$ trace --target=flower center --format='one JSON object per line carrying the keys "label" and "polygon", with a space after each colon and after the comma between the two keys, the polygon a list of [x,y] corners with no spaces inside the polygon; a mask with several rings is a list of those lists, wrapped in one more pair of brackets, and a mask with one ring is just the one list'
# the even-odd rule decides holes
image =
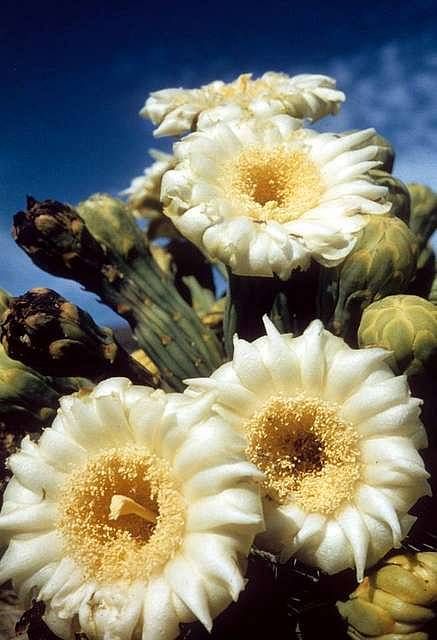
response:
{"label": "flower center", "polygon": [[182,542],[185,525],[185,502],[175,482],[171,476],[168,464],[144,449],[127,448],[106,450],[90,458],[84,467],[74,471],[64,486],[60,497],[57,527],[64,539],[66,551],[82,568],[87,578],[105,582],[144,580],[160,569],[174,554]]}
{"label": "flower center", "polygon": [[264,80],[260,79],[252,80],[251,74],[242,74],[234,81],[223,86],[218,89],[212,90],[211,102],[213,106],[224,102],[231,101],[236,102],[243,106],[247,106],[250,102],[252,100],[264,92],[269,90],[269,86]]}
{"label": "flower center", "polygon": [[295,502],[306,511],[329,515],[341,506],[344,501],[349,499],[354,487],[361,474],[359,435],[353,427],[338,418],[338,404],[302,396],[291,399],[274,396],[262,410],[251,417],[245,425],[245,430],[248,441],[247,453],[250,460],[267,475],[264,487],[267,496],[281,504]]}
{"label": "flower center", "polygon": [[275,220],[282,223],[298,218],[301,214],[317,205],[324,190],[324,184],[318,167],[304,151],[294,151],[280,147],[273,150],[256,147],[248,147],[226,168],[231,187],[228,192],[248,216],[260,222]]}

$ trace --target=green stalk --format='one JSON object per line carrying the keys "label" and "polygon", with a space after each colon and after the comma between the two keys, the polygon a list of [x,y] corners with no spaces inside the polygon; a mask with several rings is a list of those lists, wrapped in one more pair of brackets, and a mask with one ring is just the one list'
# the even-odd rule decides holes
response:
{"label": "green stalk", "polygon": [[29,202],[29,210],[16,215],[14,232],[17,242],[30,256],[35,263],[49,272],[76,280],[89,290],[94,292],[108,305],[128,321],[139,344],[157,366],[166,385],[173,389],[182,390],[184,378],[208,376],[222,363],[223,354],[220,343],[213,331],[203,325],[196,313],[181,297],[169,276],[159,269],[145,241],[144,235],[134,222],[123,203],[107,196],[95,196],[79,206],[80,215],[70,207],[54,201]]}

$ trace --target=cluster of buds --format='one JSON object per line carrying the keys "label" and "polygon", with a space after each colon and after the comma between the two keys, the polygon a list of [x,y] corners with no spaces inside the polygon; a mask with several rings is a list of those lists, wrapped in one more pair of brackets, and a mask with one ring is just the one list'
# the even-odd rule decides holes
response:
{"label": "cluster of buds", "polygon": [[431,636],[422,628],[436,616],[433,606],[437,603],[437,552],[420,552],[413,555],[399,555],[392,557],[380,568],[373,571],[349,597],[349,601],[336,603],[341,616],[348,622],[348,635],[355,640],[365,640],[369,638],[376,640],[427,640]]}
{"label": "cluster of buds", "polygon": [[[79,373],[72,373],[70,368],[62,373],[53,371],[42,373],[38,366],[34,367],[30,362],[26,363],[18,357],[9,353],[7,339],[0,346],[0,422],[4,428],[19,428],[18,437],[23,434],[24,429],[36,430],[51,423],[56,413],[60,396],[93,387],[91,381],[85,377],[75,377],[84,375],[83,371]],[[0,317],[10,317],[10,306],[14,304],[14,299],[5,292],[0,289]],[[9,440],[16,440],[9,436]],[[21,344],[25,345],[25,339]]]}
{"label": "cluster of buds", "polygon": [[363,311],[372,302],[390,295],[406,291],[416,271],[418,252],[418,243],[413,233],[403,221],[396,217],[381,217],[371,216],[353,250],[338,269],[327,272],[324,281],[328,293],[322,292],[322,314],[337,335],[345,335],[353,340]]}
{"label": "cluster of buds", "polygon": [[54,291],[43,288],[36,288],[17,298],[12,298],[2,321],[2,344],[10,356],[29,366],[37,369],[47,375],[63,376],[69,373],[90,378],[94,381],[109,377],[115,373],[128,377],[134,382],[139,384],[154,385],[151,375],[133,359],[129,355],[118,343],[111,329],[96,325],[89,314],[66,300]]}
{"label": "cluster of buds", "polygon": [[379,346],[393,353],[392,366],[397,372],[411,375],[426,372],[433,377],[437,371],[437,307],[429,301],[414,295],[393,295],[384,298],[368,306],[363,313],[358,332],[358,339],[361,347]]}

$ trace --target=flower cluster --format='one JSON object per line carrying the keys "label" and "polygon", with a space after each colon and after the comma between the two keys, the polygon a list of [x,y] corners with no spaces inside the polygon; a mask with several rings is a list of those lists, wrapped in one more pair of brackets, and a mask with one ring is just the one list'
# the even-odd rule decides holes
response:
{"label": "flower cluster", "polygon": [[[99,194],[73,208],[58,202],[29,200],[29,208],[14,217],[14,238],[41,268],[79,281],[129,322],[140,349],[132,359],[108,332],[52,291],[39,289],[14,300],[0,295],[2,323],[0,414],[15,435],[26,435],[7,461],[8,480],[0,516],[0,537],[8,546],[0,562],[0,582],[11,580],[23,603],[44,602],[43,621],[58,638],[70,640],[83,633],[90,640],[175,640],[195,620],[214,633],[221,615],[239,615],[240,594],[254,583],[247,573],[249,557],[276,565],[275,581],[302,566],[329,580],[344,573],[361,584],[350,603],[337,605],[354,633],[416,631],[433,616],[428,612],[411,627],[393,614],[389,625],[370,591],[365,572],[413,536],[423,497],[431,495],[428,472],[419,451],[434,444],[427,417],[432,409],[425,384],[436,369],[435,318],[426,244],[435,224],[434,198],[420,198],[420,215],[413,217],[414,196],[390,174],[393,156],[390,145],[371,129],[336,134],[311,130],[311,122],[336,113],[345,97],[331,78],[319,75],[289,76],[271,71],[256,79],[244,74],[228,84],[217,81],[197,89],[167,89],[151,94],[141,113],[156,125],[155,136],[178,136],[170,153],[151,152],[155,162],[124,191],[127,203]],[[413,590],[417,581],[392,559],[388,569]],[[217,298],[214,282],[228,277],[226,297]],[[10,382],[12,369],[16,378],[35,381],[19,391]],[[17,426],[24,414],[34,430]],[[288,599],[299,600],[287,578]],[[41,405],[52,408],[49,414],[36,414]],[[147,217],[145,232],[134,220]],[[331,593],[325,599],[338,616]],[[401,304],[407,315],[390,313]],[[82,353],[93,354],[79,367]],[[76,371],[90,379],[71,379]]]}

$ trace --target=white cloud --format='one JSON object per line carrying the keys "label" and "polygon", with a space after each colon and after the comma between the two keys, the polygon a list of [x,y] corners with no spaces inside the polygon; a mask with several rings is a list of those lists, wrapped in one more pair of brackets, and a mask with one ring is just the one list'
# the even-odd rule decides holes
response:
{"label": "white cloud", "polygon": [[346,92],[347,99],[340,114],[329,122],[329,128],[335,130],[358,128],[373,126],[390,140],[395,148],[397,156],[394,172],[403,180],[425,182],[437,190],[437,45],[431,35],[423,35],[403,41],[395,41],[383,44],[379,48],[365,51],[347,58],[333,58],[327,62],[324,70],[337,79],[338,86]]}

